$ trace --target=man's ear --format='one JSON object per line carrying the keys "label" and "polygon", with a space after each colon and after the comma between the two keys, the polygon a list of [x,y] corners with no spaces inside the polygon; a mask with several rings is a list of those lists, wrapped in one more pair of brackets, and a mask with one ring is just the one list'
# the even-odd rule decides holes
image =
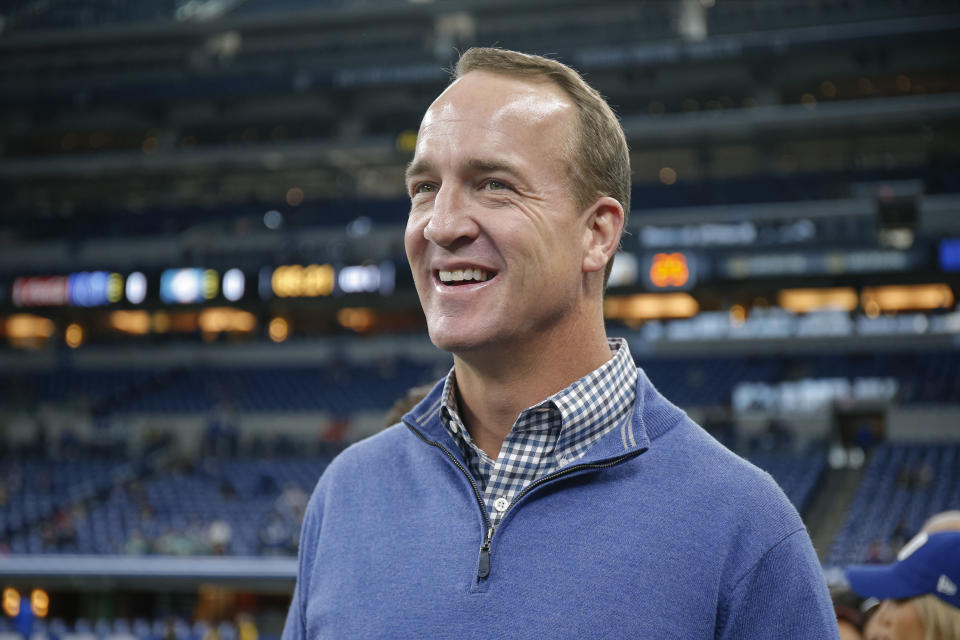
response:
{"label": "man's ear", "polygon": [[604,196],[595,201],[587,213],[585,232],[584,236],[585,248],[582,268],[583,272],[603,271],[609,260],[618,249],[625,220],[625,215],[621,205],[615,198]]}

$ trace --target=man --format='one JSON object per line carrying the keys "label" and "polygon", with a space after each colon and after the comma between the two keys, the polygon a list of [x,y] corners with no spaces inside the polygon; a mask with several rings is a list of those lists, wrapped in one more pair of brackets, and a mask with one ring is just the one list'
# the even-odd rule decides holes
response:
{"label": "man", "polygon": [[313,494],[303,526],[297,586],[284,633],[284,639],[336,637],[509,638],[836,638],[837,626],[817,560],[800,518],[771,478],[723,448],[661,396],[634,364],[625,341],[605,338],[602,293],[629,207],[630,171],[625,136],[608,104],[571,69],[548,59],[495,49],[471,49],[458,62],[455,81],[433,102],[423,119],[407,180],[411,206],[404,242],[433,343],[453,354],[454,369],[397,425],[344,451],[327,469]]}

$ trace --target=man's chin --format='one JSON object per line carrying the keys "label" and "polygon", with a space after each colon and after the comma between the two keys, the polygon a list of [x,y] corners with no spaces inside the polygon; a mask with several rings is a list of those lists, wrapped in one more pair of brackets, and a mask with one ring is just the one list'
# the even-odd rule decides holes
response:
{"label": "man's chin", "polygon": [[465,353],[477,350],[487,345],[489,341],[486,336],[482,335],[477,332],[472,332],[464,330],[455,331],[434,329],[430,328],[428,332],[432,343],[439,349],[452,353]]}

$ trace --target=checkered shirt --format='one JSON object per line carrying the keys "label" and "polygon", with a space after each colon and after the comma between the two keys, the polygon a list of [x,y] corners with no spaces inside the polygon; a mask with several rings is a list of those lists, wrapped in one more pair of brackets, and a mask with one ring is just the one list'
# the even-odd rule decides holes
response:
{"label": "checkered shirt", "polygon": [[496,461],[474,444],[458,413],[455,372],[451,370],[444,383],[441,420],[461,450],[471,472],[481,489],[493,526],[497,526],[516,495],[532,482],[581,458],[594,443],[628,417],[634,406],[638,374],[625,339],[608,339],[613,357],[601,366],[557,393],[521,412],[504,442]]}

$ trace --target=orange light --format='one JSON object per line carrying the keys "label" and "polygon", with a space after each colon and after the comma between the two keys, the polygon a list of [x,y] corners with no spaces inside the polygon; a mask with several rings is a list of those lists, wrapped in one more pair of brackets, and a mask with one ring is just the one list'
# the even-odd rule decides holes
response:
{"label": "orange light", "polygon": [[84,332],[82,327],[79,324],[73,323],[66,328],[65,335],[65,341],[68,347],[75,349],[79,347],[83,343],[84,337]]}
{"label": "orange light", "polygon": [[669,167],[664,167],[660,169],[658,174],[659,180],[664,184],[669,186],[675,184],[678,178],[678,174],[673,168]]}
{"label": "orange light", "polygon": [[731,307],[729,314],[731,324],[735,326],[742,326],[746,319],[746,310],[742,305],[736,304]]}
{"label": "orange light", "polygon": [[268,331],[270,339],[278,343],[285,341],[289,335],[289,323],[284,318],[278,317],[274,317],[270,322],[268,326]]}
{"label": "orange light", "polygon": [[48,593],[41,589],[34,589],[31,594],[31,609],[35,616],[39,618],[45,618],[49,612],[50,599]]}
{"label": "orange light", "polygon": [[952,307],[955,299],[951,287],[945,284],[928,284],[924,285],[896,285],[865,288],[862,293],[862,302],[865,309],[872,308],[877,305],[881,311],[930,310],[943,308],[948,309]]}
{"label": "orange light", "polygon": [[109,317],[110,325],[115,329],[122,332],[137,335],[143,335],[149,332],[150,326],[150,318],[146,311],[138,310],[136,311],[116,311],[111,313]]}
{"label": "orange light", "polygon": [[327,264],[320,265],[312,264],[305,267],[301,265],[285,265],[277,267],[272,274],[271,283],[274,294],[278,297],[312,297],[327,296],[333,293],[335,284],[335,270],[331,265]]}
{"label": "orange light", "polygon": [[20,609],[20,594],[14,589],[9,587],[4,589],[2,599],[2,607],[4,612],[7,616],[12,618],[18,616]]}
{"label": "orange light", "polygon": [[374,326],[375,318],[373,311],[367,308],[342,308],[337,313],[337,318],[339,323],[343,326],[359,333],[367,332]]}
{"label": "orange light", "polygon": [[229,308],[211,308],[199,312],[199,325],[202,331],[210,333],[229,332],[252,332],[256,326],[256,319],[254,315],[246,311]]}
{"label": "orange light", "polygon": [[649,273],[651,282],[657,287],[661,288],[672,287],[683,287],[689,280],[690,274],[686,256],[681,253],[659,253],[654,255]]}
{"label": "orange light", "polygon": [[609,297],[604,300],[604,313],[607,318],[623,320],[627,322],[656,319],[671,318],[685,318],[695,316],[699,311],[699,304],[693,297],[686,293],[640,294],[629,296]]}
{"label": "orange light", "polygon": [[851,288],[841,287],[839,288],[821,288],[787,289],[781,290],[778,295],[778,302],[781,307],[797,313],[805,313],[818,310],[833,309],[831,310],[853,311],[858,305],[858,298],[855,290]]}
{"label": "orange light", "polygon": [[285,199],[288,205],[293,206],[298,206],[303,202],[305,195],[303,189],[296,187],[291,187],[286,193]]}
{"label": "orange light", "polygon": [[6,323],[6,333],[9,338],[14,339],[45,339],[51,337],[54,331],[54,324],[52,320],[38,316],[27,314],[15,314],[8,317]]}
{"label": "orange light", "polygon": [[169,331],[171,327],[171,319],[168,313],[161,311],[157,311],[153,315],[149,322],[154,332],[159,333],[165,333]]}

